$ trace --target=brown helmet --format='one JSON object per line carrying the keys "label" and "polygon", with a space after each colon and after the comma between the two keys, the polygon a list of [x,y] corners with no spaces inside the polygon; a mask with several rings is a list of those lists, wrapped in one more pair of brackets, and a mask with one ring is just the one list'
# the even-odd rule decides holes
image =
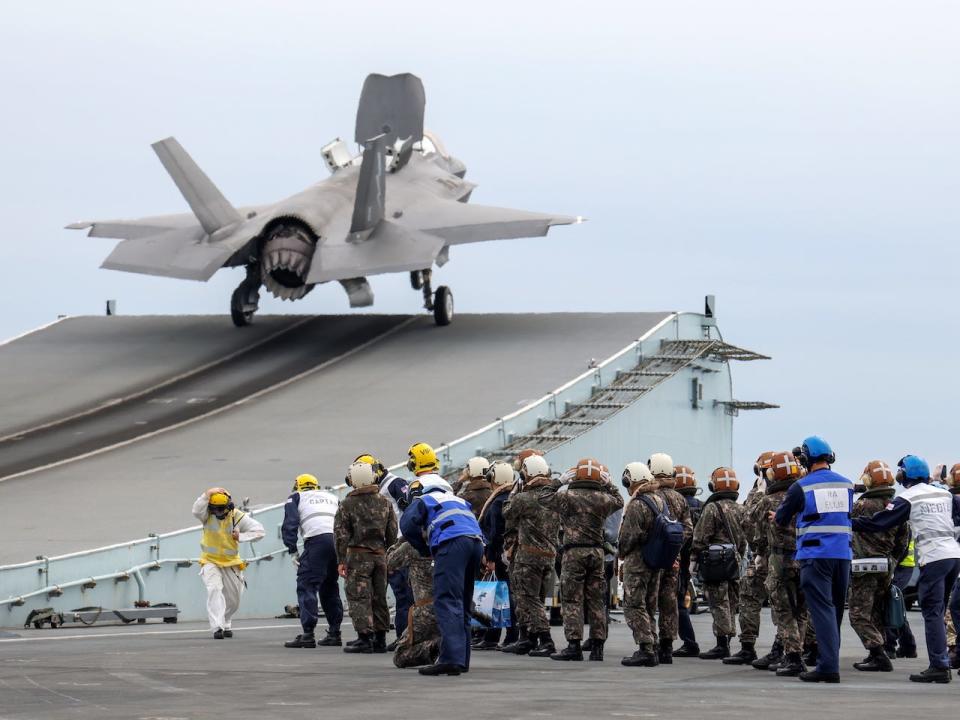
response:
{"label": "brown helmet", "polygon": [[539,450],[531,448],[526,448],[519,452],[514,460],[514,469],[519,472],[525,459],[530,456],[535,455],[544,456],[543,452]]}
{"label": "brown helmet", "polygon": [[712,492],[718,492],[731,491],[735,492],[739,490],[739,481],[734,470],[727,467],[718,467],[711,474],[710,488]]}
{"label": "brown helmet", "polygon": [[681,465],[675,465],[675,489],[679,490],[686,488],[692,488],[696,487],[696,477],[694,472],[690,467]]}
{"label": "brown helmet", "polygon": [[595,458],[584,458],[577,461],[575,472],[575,480],[580,481],[586,481],[599,483],[604,482],[609,480],[609,474],[607,468]]}
{"label": "brown helmet", "polygon": [[766,479],[770,482],[780,482],[788,480],[795,480],[801,477],[801,467],[795,457],[791,452],[783,452],[773,453],[773,458],[765,472]]}
{"label": "brown helmet", "polygon": [[754,468],[754,474],[758,477],[764,477],[768,468],[770,468],[774,459],[778,453],[774,451],[767,451],[760,454],[755,463]]}
{"label": "brown helmet", "polygon": [[952,466],[945,481],[946,485],[951,488],[956,488],[960,487],[960,462]]}
{"label": "brown helmet", "polygon": [[864,486],[868,489],[883,487],[893,487],[896,481],[895,474],[888,464],[879,460],[874,460],[869,462],[864,469],[860,479]]}

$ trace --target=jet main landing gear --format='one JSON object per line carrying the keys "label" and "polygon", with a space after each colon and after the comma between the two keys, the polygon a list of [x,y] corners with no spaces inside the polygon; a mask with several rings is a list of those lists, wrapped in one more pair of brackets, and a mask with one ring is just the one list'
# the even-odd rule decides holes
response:
{"label": "jet main landing gear", "polygon": [[427,269],[416,273],[411,273],[411,284],[415,286],[414,276],[418,275],[418,279],[421,285],[424,301],[424,308],[433,313],[436,325],[445,326],[451,323],[454,313],[454,304],[452,291],[446,286],[440,286],[434,293],[431,283],[433,270]]}
{"label": "jet main landing gear", "polygon": [[259,290],[261,283],[259,264],[247,265],[246,277],[234,291],[231,298],[231,316],[233,323],[236,327],[243,327],[252,324],[259,302]]}

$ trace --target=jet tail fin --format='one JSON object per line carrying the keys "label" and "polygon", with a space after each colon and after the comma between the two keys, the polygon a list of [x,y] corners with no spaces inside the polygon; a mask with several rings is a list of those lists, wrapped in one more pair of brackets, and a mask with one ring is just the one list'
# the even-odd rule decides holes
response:
{"label": "jet tail fin", "polygon": [[384,145],[393,147],[397,140],[406,141],[410,139],[412,143],[420,142],[423,136],[425,98],[424,87],[419,77],[409,73],[390,76],[369,74],[364,83],[358,107],[355,130],[355,141],[363,146],[373,137],[384,134]]}
{"label": "jet tail fin", "polygon": [[384,218],[385,198],[385,179],[386,175],[384,137],[380,136],[368,141],[364,149],[359,173],[350,233],[356,239],[362,239]]}
{"label": "jet tail fin", "polygon": [[240,221],[241,216],[209,178],[199,167],[175,138],[170,137],[152,144],[153,149],[185,199],[205,232],[209,235],[224,227]]}

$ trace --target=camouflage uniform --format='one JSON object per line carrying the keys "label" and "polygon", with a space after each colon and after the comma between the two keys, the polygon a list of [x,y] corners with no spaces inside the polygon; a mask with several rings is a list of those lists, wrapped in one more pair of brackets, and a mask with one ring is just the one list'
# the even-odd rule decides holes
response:
{"label": "camouflage uniform", "polygon": [[[693,556],[699,558],[702,552],[711,544],[734,544],[741,556],[745,552],[746,546],[742,517],[743,507],[737,504],[737,492],[725,491],[712,494],[704,505],[702,514],[693,536],[692,549]],[[713,630],[716,637],[732,637],[736,631],[736,616],[738,600],[738,580],[732,580],[719,583],[705,583],[704,587],[713,617]],[[722,512],[734,536],[731,538],[720,512]]]}
{"label": "camouflage uniform", "polygon": [[618,490],[608,483],[603,484],[575,480],[563,488],[552,487],[541,489],[538,494],[539,502],[560,515],[564,541],[562,556],[561,586],[564,633],[568,642],[583,640],[584,608],[592,639],[606,640],[607,626],[604,596],[606,584],[604,572],[604,527],[606,518],[623,506],[623,499]]}
{"label": "camouflage uniform", "polygon": [[384,632],[390,627],[390,617],[386,599],[387,576],[385,555],[387,549],[396,542],[398,534],[397,520],[391,502],[379,493],[379,486],[372,485],[353,490],[341,502],[334,521],[334,532],[338,562],[347,566],[345,590],[349,606],[349,613],[358,634]]}
{"label": "camouflage uniform", "polygon": [[765,494],[756,506],[753,542],[754,551],[760,556],[768,558],[769,570],[766,578],[765,587],[770,602],[772,619],[777,628],[777,634],[786,653],[799,653],[803,650],[807,621],[804,599],[800,587],[799,563],[794,558],[796,550],[796,529],[794,525],[781,526],[768,519],[768,513],[777,509],[781,504],[792,481],[781,481],[769,484]]}
{"label": "camouflage uniform", "polygon": [[[661,643],[672,643],[676,639],[678,632],[678,582],[680,573],[679,564],[675,564],[673,567],[660,571],[657,605],[659,611],[658,620],[659,639]],[[670,517],[683,522],[685,543],[693,538],[693,524],[689,506],[683,495],[669,487],[661,487],[658,494],[665,500]]]}
{"label": "camouflage uniform", "polygon": [[387,552],[387,566],[390,574],[407,568],[410,585],[413,593],[414,603],[410,609],[406,628],[399,639],[393,660],[396,667],[403,668],[432,664],[439,655],[440,634],[433,608],[433,564],[431,558],[422,556],[406,541],[400,541]]}
{"label": "camouflage uniform", "polygon": [[[888,561],[888,573],[853,573],[849,593],[849,616],[851,625],[867,650],[878,648],[884,644],[884,606],[898,558],[902,556],[909,541],[909,523],[881,533],[855,533],[853,539],[854,559],[886,557]],[[884,509],[894,496],[895,490],[891,487],[882,487],[865,491],[853,505],[851,517],[871,516]]]}
{"label": "camouflage uniform", "polygon": [[456,494],[468,502],[475,516],[479,521],[480,513],[493,492],[490,483],[483,479],[468,479],[462,483]]}
{"label": "camouflage uniform", "polygon": [[[755,644],[759,633],[760,621],[763,604],[767,598],[766,581],[769,569],[767,555],[752,548],[754,556],[753,562],[749,564],[739,586],[740,600],[739,605],[740,643]],[[766,518],[759,518],[756,509],[765,495],[758,481],[750,491],[745,501],[743,510],[744,528],[746,536],[752,540],[760,527],[765,526]]]}
{"label": "camouflage uniform", "polygon": [[640,647],[651,646],[656,642],[654,614],[657,603],[661,571],[647,567],[643,559],[641,550],[654,523],[655,515],[640,497],[647,496],[659,510],[663,510],[666,500],[657,492],[658,484],[654,482],[642,485],[638,488],[624,510],[618,543],[621,562],[624,594],[624,619],[632,631],[634,640]]}
{"label": "camouflage uniform", "polygon": [[556,558],[560,526],[560,516],[539,502],[535,490],[551,482],[533,480],[522,491],[510,497],[503,509],[507,536],[516,537],[511,554],[510,572],[511,586],[514,596],[518,625],[527,630],[529,636],[549,632],[549,619],[544,602],[547,586],[552,575]]}

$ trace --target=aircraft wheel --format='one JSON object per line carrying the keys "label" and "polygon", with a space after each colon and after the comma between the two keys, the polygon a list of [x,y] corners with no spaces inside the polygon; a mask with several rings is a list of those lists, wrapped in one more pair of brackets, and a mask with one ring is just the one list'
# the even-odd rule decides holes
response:
{"label": "aircraft wheel", "polygon": [[410,283],[413,290],[418,290],[422,289],[423,285],[423,275],[422,271],[410,271]]}
{"label": "aircraft wheel", "polygon": [[450,324],[453,318],[454,312],[454,304],[452,292],[448,286],[440,286],[436,291],[434,296],[433,311],[436,325],[441,326],[445,326]]}
{"label": "aircraft wheel", "polygon": [[242,285],[234,291],[231,300],[231,316],[233,323],[236,327],[244,327],[252,324],[256,310],[246,310],[247,291]]}

